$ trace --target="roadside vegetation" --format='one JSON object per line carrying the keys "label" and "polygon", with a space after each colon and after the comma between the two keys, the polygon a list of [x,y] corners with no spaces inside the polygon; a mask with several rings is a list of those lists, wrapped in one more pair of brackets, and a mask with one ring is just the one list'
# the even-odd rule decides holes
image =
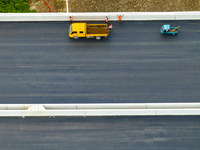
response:
{"label": "roadside vegetation", "polygon": [[29,7],[29,0],[0,0],[0,13],[33,13],[38,11],[35,10],[30,10]]}
{"label": "roadside vegetation", "polygon": [[[200,11],[200,0],[68,0],[69,12],[161,12],[182,11]],[[0,0],[0,13],[16,13],[39,12],[37,13],[49,12],[48,8],[43,1],[44,0]],[[45,0],[48,5],[50,6],[51,10],[51,12],[66,12],[66,0]]]}

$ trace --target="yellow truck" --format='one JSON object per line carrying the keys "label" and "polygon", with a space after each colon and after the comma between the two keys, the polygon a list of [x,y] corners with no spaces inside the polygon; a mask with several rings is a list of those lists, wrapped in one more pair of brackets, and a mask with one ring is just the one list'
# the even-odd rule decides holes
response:
{"label": "yellow truck", "polygon": [[97,38],[95,39],[100,40],[102,36],[106,38],[109,34],[109,28],[107,24],[95,24],[79,23],[72,23],[70,26],[68,31],[70,39],[71,38],[78,39],[80,37],[93,38]]}

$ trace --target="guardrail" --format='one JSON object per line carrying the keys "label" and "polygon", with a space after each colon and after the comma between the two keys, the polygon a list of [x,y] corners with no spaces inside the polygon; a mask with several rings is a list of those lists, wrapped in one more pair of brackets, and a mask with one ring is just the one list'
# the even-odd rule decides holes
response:
{"label": "guardrail", "polygon": [[98,104],[0,104],[0,117],[15,117],[38,116],[50,116],[48,117],[55,116],[80,116],[84,117],[89,116],[155,116],[178,115],[200,115],[200,103],[109,103],[102,103]]}
{"label": "guardrail", "polygon": [[106,16],[108,16],[109,20],[112,21],[117,21],[117,15],[123,15],[125,16],[121,19],[126,21],[153,20],[200,20],[200,12],[198,11],[194,11],[192,12],[117,12],[97,13],[0,13],[0,21],[49,21],[69,21],[69,16],[72,16],[74,21],[104,21]]}

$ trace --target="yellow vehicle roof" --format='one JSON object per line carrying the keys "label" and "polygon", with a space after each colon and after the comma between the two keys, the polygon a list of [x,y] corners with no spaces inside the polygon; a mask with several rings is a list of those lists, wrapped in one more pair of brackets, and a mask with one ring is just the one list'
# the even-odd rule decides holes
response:
{"label": "yellow vehicle roof", "polygon": [[86,27],[86,23],[73,23],[72,26],[73,29],[71,30],[76,31],[84,31]]}

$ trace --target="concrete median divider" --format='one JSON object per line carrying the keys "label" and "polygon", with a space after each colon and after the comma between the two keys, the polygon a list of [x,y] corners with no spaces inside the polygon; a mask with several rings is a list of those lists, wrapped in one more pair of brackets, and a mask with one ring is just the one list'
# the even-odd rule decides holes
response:
{"label": "concrete median divider", "polygon": [[73,17],[73,21],[105,21],[105,17],[107,16],[108,17],[110,21],[117,21],[118,19],[117,15],[124,15],[122,19],[124,21],[137,21],[158,20],[200,20],[200,12],[198,11],[193,11],[191,12],[108,12],[88,13],[0,13],[0,21],[11,22],[21,22],[27,21],[25,22],[40,21],[69,21],[69,17],[71,16]]}
{"label": "concrete median divider", "polygon": [[0,110],[26,110],[31,106],[29,104],[0,104]]}
{"label": "concrete median divider", "polygon": [[34,117],[43,116],[64,116],[68,117],[75,116],[85,117],[90,116],[155,116],[178,115],[200,115],[200,103],[105,103],[93,104],[89,103],[91,104],[0,104],[0,117],[21,117],[36,116]]}
{"label": "concrete median divider", "polygon": [[200,20],[200,11],[196,12],[176,12],[175,15],[175,20]]}
{"label": "concrete median divider", "polygon": [[99,110],[95,109],[89,109],[91,110],[86,110],[86,116],[154,116],[156,115],[155,110],[156,109],[97,109]]}
{"label": "concrete median divider", "polygon": [[77,108],[77,104],[42,104],[46,110],[50,110],[55,109],[59,110],[62,109],[76,109]]}
{"label": "concrete median divider", "polygon": [[23,117],[23,111],[21,110],[0,110],[0,117]]}
{"label": "concrete median divider", "polygon": [[177,116],[182,115],[180,116],[187,115],[200,115],[200,109],[155,109],[156,111],[156,115],[162,116],[165,115],[163,116],[167,116],[171,115],[169,116],[175,115]]}
{"label": "concrete median divider", "polygon": [[191,109],[200,108],[200,103],[146,103],[147,107],[146,105],[147,109]]}
{"label": "concrete median divider", "polygon": [[133,103],[135,104],[131,103],[112,103],[114,104],[110,103],[105,103],[101,104],[77,104],[77,109],[146,109],[146,104],[144,103]]}

